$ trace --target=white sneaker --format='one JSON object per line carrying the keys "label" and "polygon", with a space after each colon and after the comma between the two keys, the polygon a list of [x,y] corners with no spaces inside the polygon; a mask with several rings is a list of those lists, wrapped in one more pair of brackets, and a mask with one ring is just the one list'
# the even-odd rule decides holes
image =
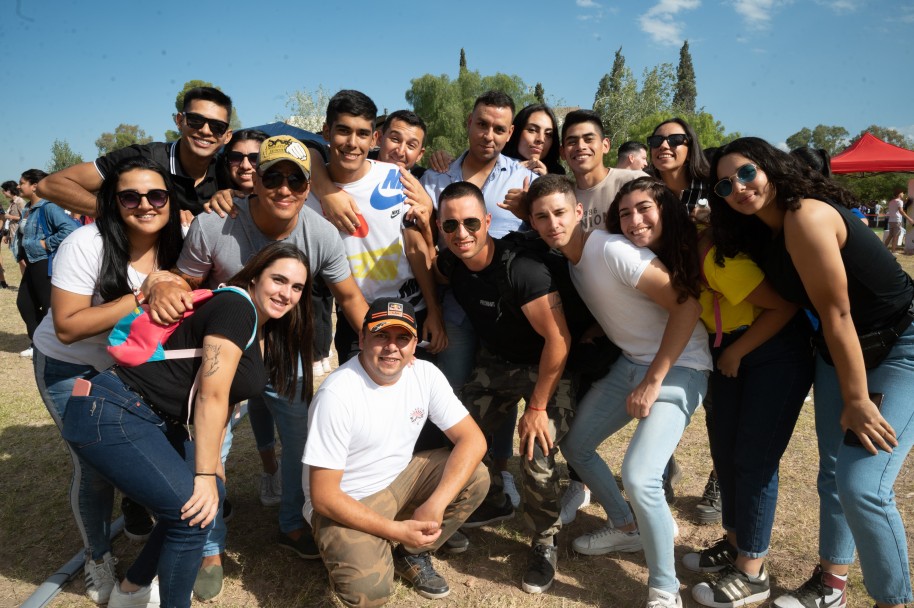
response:
{"label": "white sneaker", "polygon": [[260,494],[260,501],[263,506],[272,507],[280,504],[282,495],[281,472],[281,465],[279,465],[273,475],[263,472],[260,474],[260,484],[259,488]]}
{"label": "white sneaker", "polygon": [[324,374],[328,374],[332,371],[331,360],[329,357],[326,357],[321,360],[321,364]]}
{"label": "white sneaker", "polygon": [[649,588],[646,608],[682,608],[683,604],[679,593],[669,593],[653,588]]}
{"label": "white sneaker", "polygon": [[609,524],[593,532],[574,539],[572,545],[574,550],[578,553],[586,555],[601,555],[612,552],[637,552],[642,550],[642,544],[640,533],[636,530],[632,532],[625,532],[615,529],[610,522]]}
{"label": "white sneaker", "polygon": [[515,509],[519,507],[521,498],[516,486],[515,480],[512,474],[507,471],[501,471],[501,475],[503,480],[504,490],[505,494],[509,497],[512,505]]}
{"label": "white sneaker", "polygon": [[318,361],[313,363],[312,370],[313,368],[313,376],[316,378],[323,375],[324,373],[323,367],[320,361]]}
{"label": "white sneaker", "polygon": [[579,481],[571,480],[570,484],[560,499],[560,517],[562,525],[567,525],[574,521],[577,511],[586,507],[590,504],[591,498],[591,493],[584,483]]}
{"label": "white sneaker", "polygon": [[30,347],[19,353],[20,357],[32,359],[30,358],[33,358],[33,349],[34,348]]}
{"label": "white sneaker", "polygon": [[112,590],[108,604],[108,608],[159,608],[160,603],[159,588],[157,580],[153,580],[150,586],[142,587],[137,591],[130,593],[122,592],[119,584],[115,584]]}
{"label": "white sneaker", "polygon": [[116,565],[119,561],[109,553],[111,552],[106,552],[99,563],[91,559],[87,559],[84,568],[84,572],[86,591],[89,598],[96,604],[107,604],[116,582]]}

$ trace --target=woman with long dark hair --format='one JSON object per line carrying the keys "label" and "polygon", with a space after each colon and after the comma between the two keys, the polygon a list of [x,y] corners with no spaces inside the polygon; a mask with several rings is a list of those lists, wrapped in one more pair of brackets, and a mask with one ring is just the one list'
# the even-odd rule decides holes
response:
{"label": "woman with long dark hair", "polygon": [[[674,193],[654,178],[641,177],[622,185],[606,216],[610,234],[597,230],[586,234],[577,260],[563,249],[571,264],[571,274],[576,288],[602,327],[607,337],[623,351],[607,375],[595,382],[579,404],[570,431],[560,445],[563,453],[608,513],[609,525],[573,540],[573,547],[578,553],[596,555],[615,551],[634,552],[643,549],[649,570],[647,607],[658,608],[681,606],[673,550],[675,524],[664,496],[662,476],[667,463],[705,392],[711,364],[706,332],[699,325],[699,277],[696,228]],[[622,463],[622,478],[632,508],[625,502],[610,469],[595,450],[604,440],[626,426],[633,418],[639,421]],[[578,220],[584,211],[577,205]]]}
{"label": "woman with long dark hair", "polygon": [[554,174],[565,175],[565,170],[560,161],[558,141],[559,130],[556,118],[552,109],[547,104],[530,104],[519,111],[513,121],[514,130],[502,153],[521,162],[537,175]]}
{"label": "woman with long dark hair", "polygon": [[[155,513],[157,522],[146,544],[122,582],[113,586],[108,607],[156,604],[160,594],[162,606],[190,607],[192,589],[202,560],[204,542],[224,496],[224,472],[220,453],[233,405],[262,392],[268,380],[284,398],[296,398],[298,359],[311,345],[310,297],[311,279],[306,256],[294,245],[277,241],[259,252],[220,290],[180,323],[163,346],[164,351],[198,349],[199,356],[151,361],[133,367],[115,366],[97,375],[70,398],[64,416],[64,437],[78,454],[109,481]],[[307,370],[301,398],[311,396],[310,375]],[[184,426],[193,424],[192,436]],[[160,591],[153,584],[157,575]]]}
{"label": "woman with long dark hair", "polygon": [[[152,161],[138,157],[121,163],[106,178],[97,196],[97,221],[74,231],[57,249],[51,281],[51,313],[45,317],[34,333],[34,370],[39,393],[59,430],[75,381],[79,378],[87,379],[115,363],[106,351],[108,333],[118,320],[134,309],[152,280],[178,280],[166,270],[174,266],[182,243],[179,210],[169,199],[171,183],[169,174]],[[115,558],[111,557],[110,528],[114,489],[94,468],[86,466],[71,448],[70,453],[74,468],[70,491],[70,504],[86,550],[85,580],[88,596],[97,603],[105,603],[113,586]],[[125,498],[121,512],[148,527],[152,524],[145,509]]]}
{"label": "woman with long dark hair", "polygon": [[914,409],[910,397],[914,388],[914,336],[912,304],[914,284],[877,237],[850,212],[854,197],[835,183],[801,166],[790,156],[758,138],[740,138],[720,148],[712,164],[712,177],[717,180],[711,200],[713,234],[718,247],[750,254],[783,297],[813,311],[821,324],[816,337],[819,351],[814,379],[816,427],[819,452],[818,488],[820,503],[819,564],[801,588],[774,601],[776,608],[797,608],[808,605],[844,605],[847,571],[857,548],[867,591],[880,608],[899,606],[912,600],[906,534],[894,500],[893,484],[914,441]]}
{"label": "woman with long dark hair", "polygon": [[690,214],[696,213],[696,209],[700,207],[699,202],[707,199],[707,186],[709,166],[696,133],[689,123],[677,116],[659,124],[647,140],[650,151],[650,160],[654,175],[660,178],[679,198],[686,207]]}

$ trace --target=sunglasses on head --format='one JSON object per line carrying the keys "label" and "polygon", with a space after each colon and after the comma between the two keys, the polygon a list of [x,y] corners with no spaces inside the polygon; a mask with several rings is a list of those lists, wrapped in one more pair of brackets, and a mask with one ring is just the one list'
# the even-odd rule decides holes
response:
{"label": "sunglasses on head", "polygon": [[124,190],[116,193],[116,199],[123,208],[128,209],[137,209],[144,197],[152,207],[158,209],[163,207],[169,202],[169,194],[167,190],[161,189],[152,189],[145,193],[141,193],[136,190]]}
{"label": "sunglasses on head", "polygon": [[200,114],[191,112],[184,112],[183,114],[186,125],[191,128],[197,130],[201,129],[205,124],[209,125],[210,130],[215,137],[221,137],[229,130],[229,124],[224,121],[208,118]]}
{"label": "sunglasses on head", "polygon": [[259,156],[259,152],[250,153],[246,154],[241,152],[234,151],[226,152],[226,158],[229,164],[233,166],[241,165],[246,157],[250,164],[256,168]]}
{"label": "sunglasses on head", "polygon": [[271,189],[279,188],[285,180],[288,185],[289,189],[295,192],[301,192],[307,188],[309,182],[302,173],[296,172],[286,175],[278,171],[268,171],[261,175],[261,181],[264,187]]}
{"label": "sunglasses on head", "polygon": [[468,232],[473,233],[477,232],[481,228],[482,222],[479,218],[467,218],[461,221],[456,219],[449,219],[442,222],[442,229],[445,233],[450,234],[455,232],[461,224],[465,227]]}
{"label": "sunglasses on head", "polygon": [[684,134],[672,134],[667,136],[659,135],[653,135],[647,138],[648,145],[653,149],[659,148],[664,143],[662,142],[667,141],[670,148],[674,148],[688,143],[688,137]]}
{"label": "sunglasses on head", "polygon": [[723,199],[733,193],[733,178],[737,179],[741,184],[745,184],[755,179],[757,175],[757,168],[754,164],[748,163],[739,167],[734,175],[721,180],[714,186],[714,192]]}

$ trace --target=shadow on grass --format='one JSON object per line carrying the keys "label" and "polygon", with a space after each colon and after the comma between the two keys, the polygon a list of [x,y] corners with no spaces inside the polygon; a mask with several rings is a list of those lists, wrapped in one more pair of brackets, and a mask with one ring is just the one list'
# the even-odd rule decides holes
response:
{"label": "shadow on grass", "polygon": [[28,336],[24,333],[12,333],[0,331],[0,352],[3,352],[17,354],[29,347],[30,343]]}

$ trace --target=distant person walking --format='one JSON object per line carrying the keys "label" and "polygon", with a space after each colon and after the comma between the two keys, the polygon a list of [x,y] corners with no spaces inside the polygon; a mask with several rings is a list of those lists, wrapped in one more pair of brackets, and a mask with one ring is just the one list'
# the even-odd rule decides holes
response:
{"label": "distant person walking", "polygon": [[904,211],[904,205],[903,198],[905,189],[897,188],[894,194],[894,198],[889,201],[886,212],[887,226],[884,236],[884,243],[893,254],[896,250],[898,242],[902,229],[902,218],[906,219],[910,224],[914,224],[914,220]]}

